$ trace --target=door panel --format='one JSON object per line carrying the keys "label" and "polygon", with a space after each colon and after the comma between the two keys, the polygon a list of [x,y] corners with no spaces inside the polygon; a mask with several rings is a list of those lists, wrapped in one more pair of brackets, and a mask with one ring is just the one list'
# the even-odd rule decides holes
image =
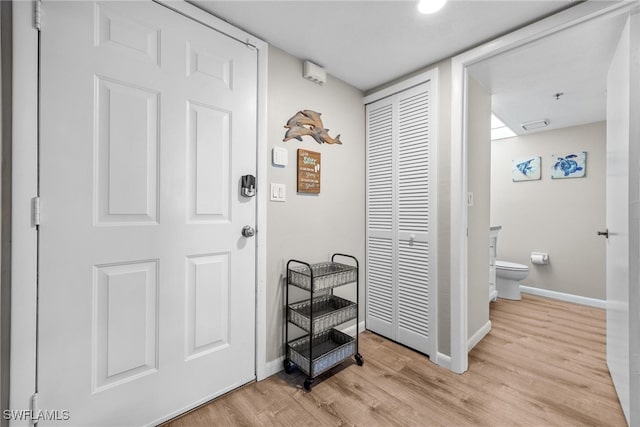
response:
{"label": "door panel", "polygon": [[256,173],[256,51],[152,2],[44,2],[41,49],[41,159],[40,170],[42,217],[40,232],[38,367],[38,390],[41,409],[68,409],[74,425],[148,425],[183,411],[255,378],[255,241],[240,236],[243,225],[255,225],[255,200],[239,196],[240,175]]}
{"label": "door panel", "polygon": [[158,367],[157,341],[158,325],[157,318],[158,266],[157,261],[104,265],[94,267],[95,320],[92,333],[96,341],[96,354],[93,390],[97,392],[157,371]]}
{"label": "door panel", "polygon": [[430,102],[431,84],[427,83],[398,95],[397,106],[397,145],[398,203],[397,290],[398,294],[397,309],[398,314],[397,341],[425,353],[431,354],[430,330],[430,291],[434,281],[430,259],[431,252],[429,246],[435,241],[430,233],[433,220],[431,209],[433,193],[431,178],[435,176],[435,165],[431,163],[434,142],[432,138],[433,128],[431,121],[432,114]]}
{"label": "door panel", "polygon": [[188,116],[189,168],[190,172],[188,187],[190,222],[212,222],[229,220],[229,197],[231,182],[229,166],[231,147],[231,138],[229,129],[230,119],[228,112],[190,102]]}
{"label": "door panel", "polygon": [[638,53],[640,49],[640,14],[629,18],[622,33],[612,60],[607,77],[607,147],[606,220],[609,233],[606,250],[607,328],[607,363],[621,404],[629,425],[638,425],[640,421],[640,372],[638,368],[640,349],[640,319],[637,315],[640,308],[639,288],[640,232],[639,198],[640,194],[638,164],[640,160],[640,128],[635,118],[640,112],[638,98],[640,94],[640,61]]}
{"label": "door panel", "polygon": [[395,298],[393,287],[395,266],[393,241],[394,237],[394,209],[395,201],[393,165],[393,143],[394,139],[393,118],[393,105],[390,99],[385,99],[367,106],[367,263],[366,324],[368,329],[389,337],[394,337],[395,311]]}
{"label": "door panel", "polygon": [[429,246],[428,242],[423,242],[407,240],[400,240],[398,246],[398,299],[397,308],[398,313],[397,336],[397,341],[427,354],[431,354],[430,331],[430,300],[430,277]]}
{"label": "door panel", "polygon": [[158,132],[159,118],[159,93],[155,90],[137,87],[123,82],[112,81],[102,76],[96,76],[96,108],[95,123],[97,131],[96,181],[97,225],[136,223],[157,223],[159,205],[157,197],[159,168],[158,161],[159,137]]}

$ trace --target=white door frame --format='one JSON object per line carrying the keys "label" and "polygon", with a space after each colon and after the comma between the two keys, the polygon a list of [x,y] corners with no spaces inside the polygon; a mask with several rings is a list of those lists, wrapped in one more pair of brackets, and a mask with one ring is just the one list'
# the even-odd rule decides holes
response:
{"label": "white door frame", "polygon": [[[14,172],[12,177],[11,226],[12,237],[11,248],[11,321],[10,388],[9,395],[11,410],[30,410],[30,400],[36,389],[36,344],[37,310],[36,287],[37,263],[37,233],[32,221],[31,210],[32,199],[38,193],[38,33],[34,26],[34,2],[12,2],[13,46],[20,47],[13,50],[13,79],[12,120],[13,140],[12,167]],[[258,53],[257,150],[257,189],[267,189],[266,171],[268,159],[266,113],[268,44],[255,37],[186,2],[161,0],[157,1],[179,13],[256,48]],[[255,368],[257,381],[263,379],[268,375],[266,367],[266,249],[267,231],[266,223],[267,191],[257,191],[256,234],[256,342]],[[30,425],[29,420],[11,421],[11,425]]]}
{"label": "white door frame", "polygon": [[519,47],[588,21],[629,13],[640,6],[640,1],[636,0],[613,4],[603,8],[596,2],[585,2],[469,51],[457,56],[452,59],[451,155],[451,327],[451,370],[461,374],[468,369],[468,352],[467,348],[468,334],[468,246],[467,231],[468,227],[467,196],[468,163],[467,114],[468,67],[478,62]]}

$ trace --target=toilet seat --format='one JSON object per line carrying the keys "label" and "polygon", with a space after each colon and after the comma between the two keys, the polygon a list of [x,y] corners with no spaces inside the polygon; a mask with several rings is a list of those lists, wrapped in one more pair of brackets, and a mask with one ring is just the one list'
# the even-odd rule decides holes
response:
{"label": "toilet seat", "polygon": [[496,267],[497,269],[513,271],[528,271],[528,266],[522,264],[506,261],[504,261],[496,260]]}

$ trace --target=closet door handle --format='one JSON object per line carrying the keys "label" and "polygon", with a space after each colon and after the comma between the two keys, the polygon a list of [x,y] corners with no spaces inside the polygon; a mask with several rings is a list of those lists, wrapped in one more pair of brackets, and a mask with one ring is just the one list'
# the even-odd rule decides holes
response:
{"label": "closet door handle", "polygon": [[605,231],[598,231],[597,234],[599,236],[603,236],[608,239],[609,237],[609,232],[607,228]]}

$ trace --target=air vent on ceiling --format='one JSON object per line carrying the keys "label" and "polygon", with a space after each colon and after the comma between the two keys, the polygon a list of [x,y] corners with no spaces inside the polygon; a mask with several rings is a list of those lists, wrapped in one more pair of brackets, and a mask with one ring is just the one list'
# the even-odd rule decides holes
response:
{"label": "air vent on ceiling", "polygon": [[549,125],[549,120],[545,119],[541,120],[539,120],[521,124],[522,129],[526,131],[537,129],[545,127]]}

